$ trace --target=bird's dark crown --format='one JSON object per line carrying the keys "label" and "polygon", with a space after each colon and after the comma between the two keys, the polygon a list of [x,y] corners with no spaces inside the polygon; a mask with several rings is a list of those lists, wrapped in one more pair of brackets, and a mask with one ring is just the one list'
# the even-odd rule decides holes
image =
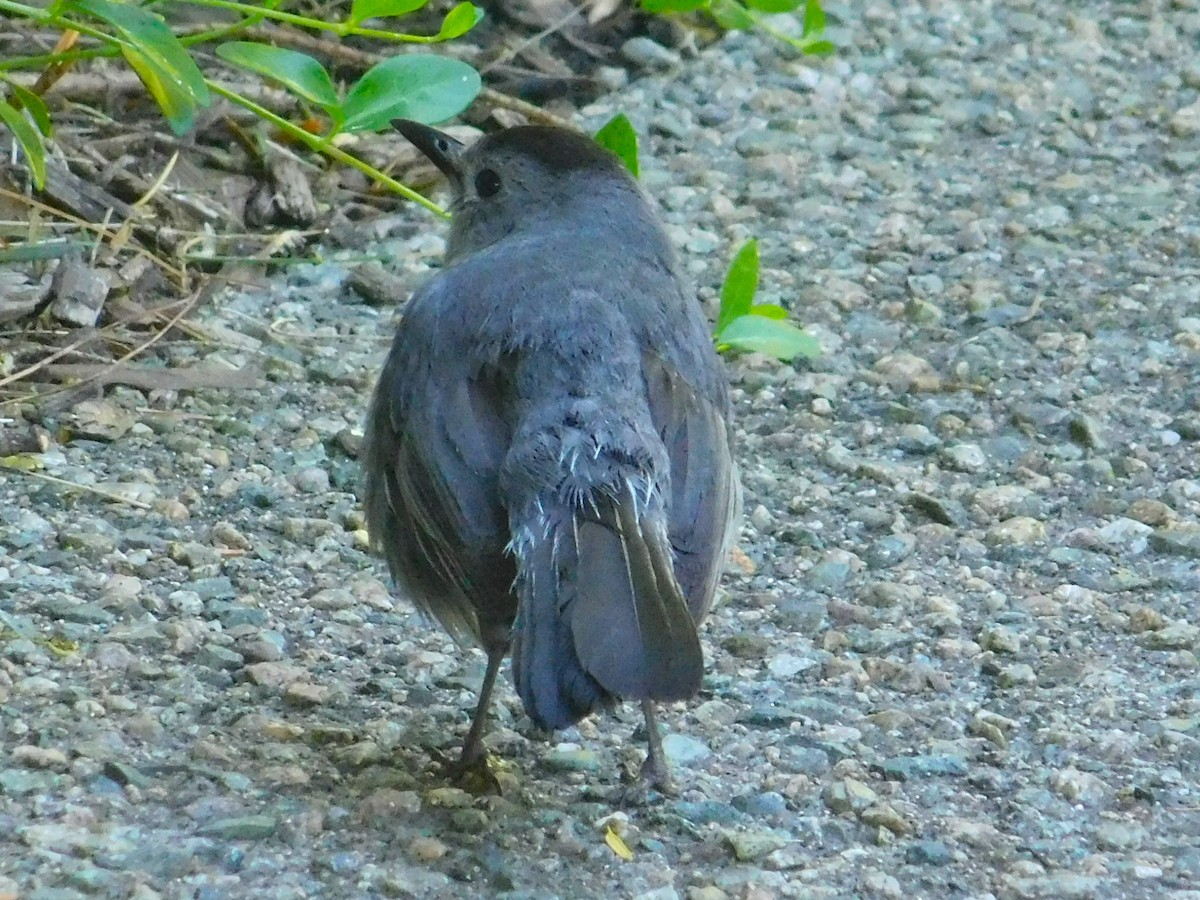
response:
{"label": "bird's dark crown", "polygon": [[489,135],[471,150],[478,154],[509,151],[523,154],[539,162],[552,171],[595,170],[602,171],[621,170],[621,164],[618,158],[585,135],[563,128],[538,125],[512,127]]}

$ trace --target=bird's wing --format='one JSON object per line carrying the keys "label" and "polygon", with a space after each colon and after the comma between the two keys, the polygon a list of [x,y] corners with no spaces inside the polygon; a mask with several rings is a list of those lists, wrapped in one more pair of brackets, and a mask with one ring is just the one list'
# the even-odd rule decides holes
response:
{"label": "bird's wing", "polygon": [[741,503],[740,487],[731,451],[724,396],[708,397],[701,393],[671,365],[659,357],[647,355],[643,364],[652,419],[669,455],[671,480],[669,504],[669,537],[675,556],[675,572],[695,621],[699,622],[708,610],[737,529]]}
{"label": "bird's wing", "polygon": [[432,349],[431,316],[419,310],[402,327],[377,386],[365,435],[367,524],[373,546],[385,556],[394,579],[405,593],[459,640],[475,639],[489,649],[504,643],[514,607],[510,593],[515,571],[511,558],[504,551],[508,538],[507,518],[498,498],[497,475],[511,439],[511,429],[504,416],[506,381],[501,366],[473,365],[465,347],[460,355]]}

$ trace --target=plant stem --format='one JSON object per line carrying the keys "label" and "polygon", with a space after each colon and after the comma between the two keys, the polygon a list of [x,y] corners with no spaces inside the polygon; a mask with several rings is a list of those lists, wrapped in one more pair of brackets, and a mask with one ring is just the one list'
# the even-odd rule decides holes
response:
{"label": "plant stem", "polygon": [[[47,11],[10,0],[0,0],[0,12],[9,12],[26,19],[64,31],[73,30],[103,42],[116,48],[129,47],[128,42],[92,26]],[[67,54],[49,54],[50,62],[57,62],[63,60]],[[12,61],[0,62],[0,68],[10,68]]]}
{"label": "plant stem", "polygon": [[314,150],[362,172],[374,180],[440,216],[448,219],[449,213],[419,193],[386,175],[359,159],[335,146],[327,140],[309,133],[249,99],[206,78],[206,83],[211,91],[250,111],[279,128],[295,139],[304,143]]}
{"label": "plant stem", "polygon": [[[116,56],[121,48],[115,45],[67,51],[62,53],[48,53],[32,56],[16,57],[0,60],[0,71],[37,69],[50,65],[96,58],[106,58]],[[262,17],[258,16],[217,28],[178,38],[180,44],[186,47],[238,34],[258,24]],[[4,8],[4,0],[0,0],[0,8]]]}
{"label": "plant stem", "polygon": [[[431,43],[435,41],[435,37],[406,34],[376,29],[362,28],[348,21],[336,22],[327,22],[290,13],[268,9],[229,0],[190,0],[195,5],[225,9],[241,13],[288,23],[300,27],[333,32],[342,37],[356,35],[379,38],[394,41],[414,43]],[[12,0],[0,0],[0,2],[12,2]]]}

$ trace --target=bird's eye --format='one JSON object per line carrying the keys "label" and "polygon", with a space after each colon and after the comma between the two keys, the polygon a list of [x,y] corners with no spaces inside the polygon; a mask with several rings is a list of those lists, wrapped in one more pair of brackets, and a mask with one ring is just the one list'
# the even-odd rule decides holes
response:
{"label": "bird's eye", "polygon": [[476,175],[475,182],[475,188],[479,197],[485,199],[493,196],[501,189],[501,179],[495,171],[489,168],[484,168]]}

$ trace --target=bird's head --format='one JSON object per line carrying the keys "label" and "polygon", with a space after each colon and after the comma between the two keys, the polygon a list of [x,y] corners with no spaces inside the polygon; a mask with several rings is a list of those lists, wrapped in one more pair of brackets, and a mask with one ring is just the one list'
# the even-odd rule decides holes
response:
{"label": "bird's head", "polygon": [[450,258],[486,247],[510,234],[538,229],[601,227],[619,210],[628,209],[635,216],[645,207],[638,185],[617,157],[583,134],[564,128],[536,125],[514,127],[491,134],[468,146],[438,130],[410,120],[394,120],[393,125],[446,175],[453,193],[451,208],[453,218],[447,253]]}

